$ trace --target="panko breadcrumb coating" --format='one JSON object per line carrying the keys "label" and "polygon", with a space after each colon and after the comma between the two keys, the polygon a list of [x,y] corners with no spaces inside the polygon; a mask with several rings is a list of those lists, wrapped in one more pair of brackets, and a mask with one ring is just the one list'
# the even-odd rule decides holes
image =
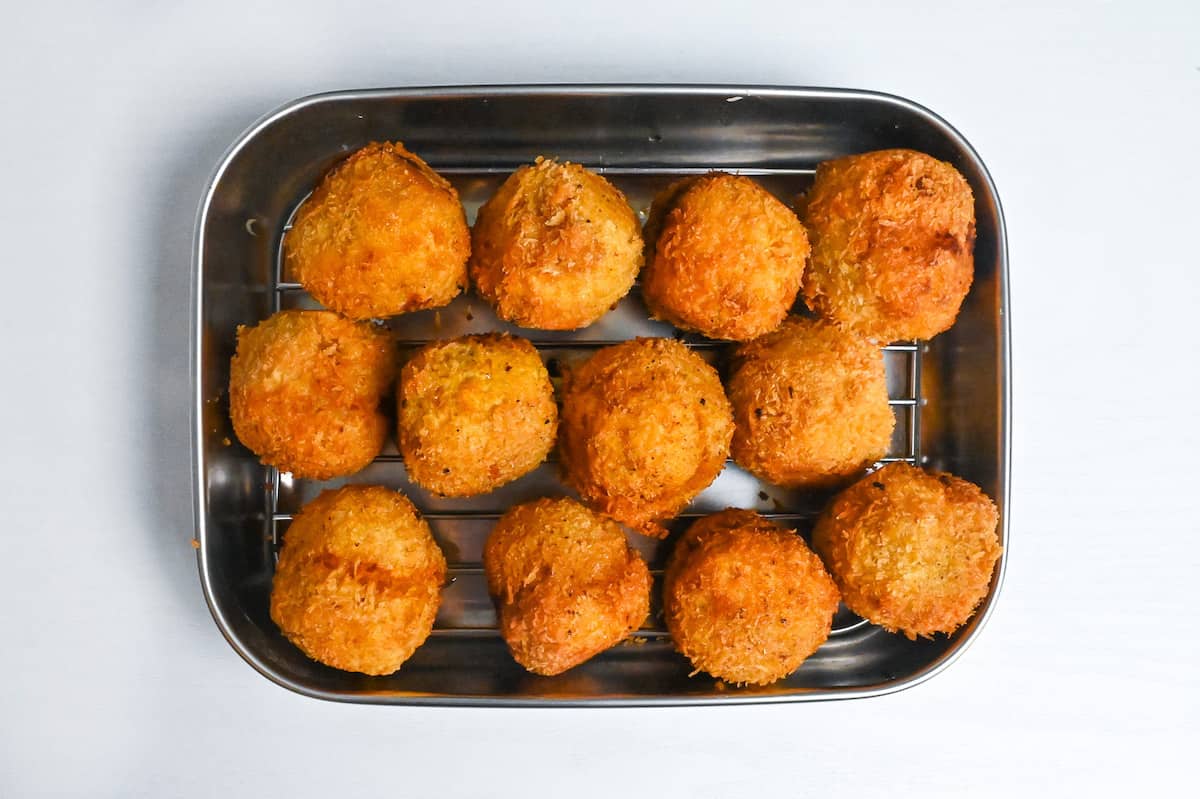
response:
{"label": "panko breadcrumb coating", "polygon": [[951,328],[972,283],[975,228],[973,193],[965,179],[952,165],[915,151],[893,148],[820,163],[812,187],[797,203],[812,242],[812,259],[804,278],[803,293],[808,306],[820,315],[883,343],[904,339],[926,339]]}
{"label": "panko breadcrumb coating", "polygon": [[499,317],[523,327],[556,330],[579,329],[597,320],[630,291],[644,260],[639,220],[622,193],[607,180],[577,164],[538,157],[535,163],[518,168],[479,210],[472,234],[471,278],[481,296],[494,307]]}
{"label": "panko breadcrumb coating", "polygon": [[664,537],[668,533],[659,522],[671,518],[715,479],[723,467],[733,430],[731,410],[716,370],[678,341],[654,338],[633,340],[599,350],[585,363],[568,371],[564,378],[560,450],[565,480],[595,509],[649,536]]}
{"label": "panko breadcrumb coating", "polygon": [[642,278],[643,296],[653,316],[716,339],[749,340],[775,329],[781,323],[796,299],[810,246],[803,225],[788,207],[748,177],[714,173],[677,181],[662,192],[653,203],[645,234],[651,248]]}
{"label": "panko breadcrumb coating", "polygon": [[230,364],[230,413],[236,437],[265,463],[300,478],[325,479],[354,473],[367,466],[383,447],[388,423],[379,406],[394,376],[392,347],[388,336],[368,323],[352,322],[330,311],[286,310],[277,313],[252,328],[239,325],[237,351]]}
{"label": "panko breadcrumb coating", "polygon": [[429,490],[445,496],[468,496],[488,492],[531,471],[545,459],[555,442],[558,419],[552,383],[537,351],[528,340],[502,334],[484,334],[433,342],[420,349],[401,370],[398,393],[399,445],[410,479]]}
{"label": "panko breadcrumb coating", "polygon": [[513,507],[498,521],[486,543],[483,558],[490,593],[497,603],[502,633],[515,659],[531,673],[556,675],[617,644],[642,624],[649,612],[651,576],[641,556],[630,547],[619,524],[599,516],[575,500],[565,499],[542,499]]}
{"label": "panko breadcrumb coating", "polygon": [[893,463],[867,476],[839,494],[819,519],[812,540],[842,591],[846,605],[857,614],[893,632],[900,631],[909,638],[952,632],[967,621],[986,595],[1001,548],[997,532],[998,512],[993,502],[974,484],[945,473],[930,473],[904,463]]}
{"label": "panko breadcrumb coating", "polygon": [[736,426],[730,453],[737,463],[768,482],[790,488],[815,488],[831,486],[857,475],[887,454],[895,420],[889,404],[884,363],[880,349],[869,341],[823,321],[791,317],[779,329],[738,348],[728,389]]}
{"label": "panko breadcrumb coating", "polygon": [[325,306],[356,319],[388,316],[445,305],[466,288],[470,239],[464,211],[453,186],[399,143],[373,143],[357,151],[328,173],[300,209],[285,241],[285,255],[288,267],[308,292]]}
{"label": "panko breadcrumb coating", "polygon": [[412,503],[400,493],[383,487],[354,485],[323,493],[303,507],[286,531],[275,574],[270,603],[270,616],[288,638],[309,657],[334,668],[374,675],[393,674],[427,638],[433,626],[446,573],[446,560]]}
{"label": "panko breadcrumb coating", "polygon": [[795,671],[828,637],[839,602],[839,592],[821,562],[798,535],[748,510],[731,509],[697,520],[675,546],[664,577],[664,608],[667,625],[677,648],[697,669],[734,684],[767,685]]}

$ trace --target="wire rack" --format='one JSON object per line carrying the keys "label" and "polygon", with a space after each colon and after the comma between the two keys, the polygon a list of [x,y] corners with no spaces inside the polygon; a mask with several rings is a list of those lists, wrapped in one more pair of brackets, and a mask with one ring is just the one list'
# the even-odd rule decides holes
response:
{"label": "wire rack", "polygon": [[[506,487],[483,497],[454,501],[433,497],[407,481],[401,456],[390,445],[366,470],[346,480],[324,482],[296,480],[270,466],[264,486],[264,535],[275,557],[287,527],[300,505],[324,489],[348,482],[383,483],[404,491],[420,509],[448,558],[448,584],[432,635],[443,637],[494,637],[499,635],[484,578],[480,552],[490,526],[514,503],[537,496],[570,494],[554,473],[554,454],[542,468],[510,485],[521,487],[515,492]],[[582,331],[567,333],[517,330],[496,320],[482,302],[461,298],[444,309],[407,315],[393,328],[400,351],[415,349],[430,340],[485,330],[505,329],[528,338],[553,368],[556,359],[582,356],[639,335],[663,335],[676,338],[712,362],[732,345],[681,333],[663,325],[655,329],[616,329],[603,321]],[[763,484],[729,461],[713,486],[677,517],[671,537],[664,542],[632,534],[631,542],[646,558],[655,581],[651,617],[633,636],[650,641],[667,639],[657,604],[662,571],[675,535],[691,521],[728,505],[751,506],[764,516],[805,532],[826,497],[798,495]],[[883,347],[891,406],[898,420],[890,451],[881,462],[921,463],[921,414],[925,401],[921,393],[922,342],[902,342]],[[608,169],[597,169],[625,191],[635,208],[646,208],[655,191],[683,174],[703,173],[708,170]],[[283,241],[304,198],[299,201],[277,236],[269,296],[271,313],[291,307],[318,307],[298,283],[288,279],[283,258]],[[509,168],[443,168],[438,169],[456,185],[471,221],[479,205],[509,172]],[[792,169],[744,170],[780,196],[802,189],[811,178],[812,170]],[[835,617],[832,635],[843,634],[867,623],[843,608]],[[636,288],[621,305],[638,314],[641,302]],[[739,483],[741,501],[720,490],[722,481]]]}

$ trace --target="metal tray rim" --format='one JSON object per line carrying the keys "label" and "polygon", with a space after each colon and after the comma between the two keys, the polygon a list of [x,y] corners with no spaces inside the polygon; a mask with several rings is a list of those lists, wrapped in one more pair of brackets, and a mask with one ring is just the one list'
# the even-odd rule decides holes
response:
{"label": "metal tray rim", "polygon": [[[383,705],[485,707],[652,707],[769,704],[850,699],[889,695],[924,683],[956,662],[980,634],[994,611],[1004,583],[1010,549],[1011,485],[1011,346],[1008,248],[1005,216],[993,178],[975,149],[950,123],[926,107],[902,97],[882,92],[854,89],[734,84],[536,84],[441,86],[339,90],[317,93],[292,100],[263,115],[240,134],[223,154],[204,188],[198,208],[192,250],[191,332],[189,346],[192,385],[191,460],[197,566],[203,595],[218,630],[238,655],[269,681],[305,697],[348,703]],[[290,114],[316,103],[377,97],[486,96],[557,94],[592,95],[656,94],[803,97],[863,99],[889,103],[926,117],[974,158],[997,210],[999,257],[997,268],[1000,295],[999,392],[1002,402],[999,424],[1002,488],[1001,543],[1003,547],[994,591],[986,600],[970,633],[938,661],[906,678],[874,686],[772,695],[659,696],[531,698],[442,694],[391,693],[353,694],[308,688],[284,677],[258,658],[233,631],[217,604],[211,585],[207,552],[207,518],[205,498],[201,342],[203,314],[203,242],[211,200],[223,174],[241,149],[263,129]]]}

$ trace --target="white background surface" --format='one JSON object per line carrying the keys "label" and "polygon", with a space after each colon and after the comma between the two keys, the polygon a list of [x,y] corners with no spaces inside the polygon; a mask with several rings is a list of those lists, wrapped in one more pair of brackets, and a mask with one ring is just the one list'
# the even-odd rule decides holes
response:
{"label": "white background surface", "polygon": [[[1200,281],[1200,6],[1190,3],[1085,4],[1040,11],[1041,3],[988,5],[973,13],[946,5],[824,3],[820,10],[789,2],[720,13],[666,0],[588,11],[563,3],[469,11],[459,3],[289,3],[214,2],[176,10],[159,3],[111,2],[98,11],[39,3],[9,10],[0,61],[3,91],[0,275],[3,288],[0,413],[0,796],[541,796],[878,795],[1119,794],[1137,788],[1188,792],[1198,734],[1197,555],[1198,351],[1195,332]],[[566,81],[773,83],[871,88],[906,95],[945,116],[975,145],[995,176],[1008,217],[1012,268],[1015,391],[1012,542],[1005,593],[984,635],[956,665],[924,686],[884,699],[793,706],[646,710],[497,711],[339,706],[298,697],[270,684],[241,661],[217,633],[201,598],[190,541],[187,348],[189,248],[200,189],[226,145],[257,116],[293,97],[335,88],[458,83]]]}

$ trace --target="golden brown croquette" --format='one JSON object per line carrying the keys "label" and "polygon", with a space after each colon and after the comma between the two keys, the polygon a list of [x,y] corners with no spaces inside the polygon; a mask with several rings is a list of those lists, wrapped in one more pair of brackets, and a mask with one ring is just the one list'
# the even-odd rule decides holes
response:
{"label": "golden brown croquette", "polygon": [[652,247],[642,277],[643,296],[653,316],[712,338],[744,341],[755,338],[777,328],[795,302],[810,247],[803,225],[789,208],[748,177],[713,172],[706,176],[683,179],[669,186],[653,202],[645,235]]}
{"label": "golden brown croquette", "polygon": [[846,605],[857,614],[893,632],[898,630],[910,638],[952,632],[967,621],[986,595],[1001,549],[997,533],[998,513],[994,503],[974,484],[948,474],[928,472],[904,463],[892,463],[858,481],[838,495],[819,518],[812,541],[842,591]]}
{"label": "golden brown croquette", "polygon": [[393,674],[427,638],[435,620],[446,571],[446,560],[416,508],[402,494],[383,487],[353,485],[322,493],[302,508],[287,529],[276,570],[270,602],[271,617],[287,637],[310,658],[335,668],[373,675]]}
{"label": "golden brown croquette", "polygon": [[730,407],[715,369],[678,341],[655,338],[633,340],[599,350],[585,363],[568,371],[564,379],[560,451],[565,479],[589,505],[647,535],[662,537],[667,534],[660,522],[674,516],[717,477],[723,467],[733,429]]}
{"label": "golden brown croquette", "polygon": [[790,488],[817,488],[835,485],[857,475],[887,454],[895,420],[889,404],[883,356],[876,344],[824,321],[790,317],[779,329],[737,349],[728,389],[736,426],[730,452],[737,463],[768,482]]}
{"label": "golden brown croquette", "polygon": [[767,685],[790,674],[828,638],[840,598],[836,587],[819,559],[798,535],[748,510],[731,509],[697,520],[674,547],[664,578],[664,607],[667,625],[677,648],[697,670],[736,684]]}
{"label": "golden brown croquette", "polygon": [[484,565],[490,592],[497,603],[502,633],[515,659],[531,673],[556,675],[619,643],[648,617],[651,576],[641,556],[629,546],[621,527],[572,499],[542,499],[512,507],[498,522],[485,544]]}
{"label": "golden brown croquette", "polygon": [[630,291],[644,260],[639,220],[622,193],[607,180],[577,164],[540,158],[516,170],[480,209],[472,233],[471,277],[480,295],[494,307],[499,317],[523,327],[557,330],[579,329],[597,320]]}
{"label": "golden brown croquette", "polygon": [[546,457],[555,443],[558,418],[552,383],[537,350],[525,339],[501,334],[486,334],[430,343],[417,352],[401,370],[398,393],[399,445],[410,479],[427,489],[445,496],[467,496],[486,493],[535,469]]}
{"label": "golden brown croquette", "polygon": [[379,405],[395,374],[392,347],[387,335],[367,323],[354,322],[328,311],[281,311],[253,327],[239,326],[237,350],[231,362],[230,413],[237,438],[267,464],[301,478],[324,479],[354,473],[367,466],[383,447],[388,425]]}
{"label": "golden brown croquette", "polygon": [[329,172],[301,207],[285,240],[285,259],[290,270],[311,295],[326,306],[355,319],[383,317],[445,305],[466,288],[470,240],[464,212],[454,187],[399,143],[373,143],[357,151]]}
{"label": "golden brown croquette", "polygon": [[797,202],[812,243],[812,259],[804,278],[803,293],[808,306],[820,315],[882,343],[903,339],[927,339],[951,327],[972,283],[975,225],[973,193],[963,176],[951,165],[913,150],[893,149],[850,156],[819,164],[812,188]]}

